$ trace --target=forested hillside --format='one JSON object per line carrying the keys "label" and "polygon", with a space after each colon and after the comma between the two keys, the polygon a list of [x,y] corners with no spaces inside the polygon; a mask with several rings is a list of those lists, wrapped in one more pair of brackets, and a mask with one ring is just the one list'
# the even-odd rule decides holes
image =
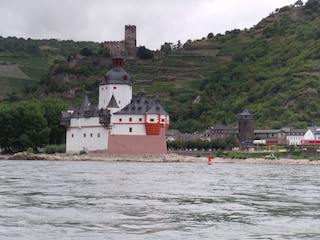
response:
{"label": "forested hillside", "polygon": [[[308,126],[319,125],[320,101],[319,95],[320,87],[320,0],[310,0],[302,6],[300,0],[294,5],[277,9],[250,29],[239,30],[237,29],[229,30],[222,34],[215,35],[211,33],[198,40],[190,40],[182,45],[176,45],[174,49],[164,45],[161,52],[154,52],[153,60],[131,60],[126,62],[126,70],[133,76],[135,92],[143,85],[148,95],[160,95],[163,103],[171,118],[171,128],[186,132],[201,132],[208,127],[220,123],[236,126],[237,114],[248,108],[256,115],[256,128],[280,128],[286,126],[301,128]],[[0,38],[0,60],[9,72],[21,75],[5,75],[1,67],[0,83],[8,82],[2,86],[10,85],[7,89],[3,99],[4,102],[16,101],[28,98],[55,98],[70,103],[75,99],[75,103],[79,105],[84,94],[88,94],[92,103],[96,103],[98,87],[102,75],[110,69],[110,60],[107,53],[102,52],[98,43],[49,40],[25,40],[12,38]],[[12,70],[8,70],[7,65],[11,65]],[[9,49],[7,41],[12,42]],[[19,87],[14,85],[19,83]]]}

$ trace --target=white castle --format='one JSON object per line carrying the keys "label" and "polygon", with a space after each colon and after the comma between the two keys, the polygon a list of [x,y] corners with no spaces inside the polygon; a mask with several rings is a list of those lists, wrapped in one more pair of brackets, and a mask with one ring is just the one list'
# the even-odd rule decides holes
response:
{"label": "white castle", "polygon": [[61,113],[61,125],[66,126],[66,152],[93,151],[108,153],[122,153],[131,154],[152,153],[161,154],[167,152],[165,133],[169,126],[169,115],[160,104],[159,98],[152,99],[148,99],[142,87],[135,97],[132,94],[132,80],[129,74],[123,68],[123,58],[118,54],[113,60],[113,68],[104,75],[104,80],[100,83],[99,90],[99,102],[97,107],[92,106],[87,96],[84,97],[84,101],[79,109],[70,108],[66,111]]}

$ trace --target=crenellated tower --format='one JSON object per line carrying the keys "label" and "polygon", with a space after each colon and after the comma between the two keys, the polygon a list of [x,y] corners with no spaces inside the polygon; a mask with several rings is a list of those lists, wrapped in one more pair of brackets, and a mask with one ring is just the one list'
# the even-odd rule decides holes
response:
{"label": "crenellated tower", "polygon": [[136,26],[134,25],[125,25],[125,38],[124,42],[125,48],[126,51],[128,56],[135,56],[136,54]]}

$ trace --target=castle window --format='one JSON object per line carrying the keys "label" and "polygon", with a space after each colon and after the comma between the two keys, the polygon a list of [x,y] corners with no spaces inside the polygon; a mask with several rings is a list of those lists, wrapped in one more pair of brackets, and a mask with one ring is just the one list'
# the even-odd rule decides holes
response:
{"label": "castle window", "polygon": [[132,118],[130,116],[129,121],[132,122]]}
{"label": "castle window", "polygon": [[163,122],[166,120],[162,119],[160,120]]}
{"label": "castle window", "polygon": [[152,122],[154,122],[154,119],[152,118],[149,120]]}
{"label": "castle window", "polygon": [[84,133],[83,136],[86,137],[86,133]]}
{"label": "castle window", "polygon": [[94,134],[90,133],[90,137],[93,137],[93,135]]}
{"label": "castle window", "polygon": [[129,127],[129,132],[132,133],[132,127]]}
{"label": "castle window", "polygon": [[71,134],[72,139],[74,136],[74,134]]}
{"label": "castle window", "polygon": [[113,89],[116,89],[116,86],[114,86]]}
{"label": "castle window", "polygon": [[119,122],[122,122],[122,118],[119,118]]}
{"label": "castle window", "polygon": [[139,118],[139,121],[142,122],[142,118]]}
{"label": "castle window", "polygon": [[97,135],[98,139],[100,137],[100,133],[98,133]]}

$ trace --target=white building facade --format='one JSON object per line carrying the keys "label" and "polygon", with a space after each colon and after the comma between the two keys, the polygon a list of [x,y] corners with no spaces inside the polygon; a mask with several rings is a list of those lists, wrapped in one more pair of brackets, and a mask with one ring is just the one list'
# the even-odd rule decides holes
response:
{"label": "white building facade", "polygon": [[148,99],[143,89],[140,90],[136,96],[132,96],[132,80],[130,76],[123,68],[123,58],[118,56],[113,59],[113,68],[104,75],[104,80],[100,83],[99,90],[99,103],[97,107],[93,107],[86,96],[80,109],[69,109],[61,114],[61,125],[66,126],[66,152],[95,151],[109,153],[167,153],[165,134],[170,124],[168,114],[160,104],[159,98],[153,99]]}

